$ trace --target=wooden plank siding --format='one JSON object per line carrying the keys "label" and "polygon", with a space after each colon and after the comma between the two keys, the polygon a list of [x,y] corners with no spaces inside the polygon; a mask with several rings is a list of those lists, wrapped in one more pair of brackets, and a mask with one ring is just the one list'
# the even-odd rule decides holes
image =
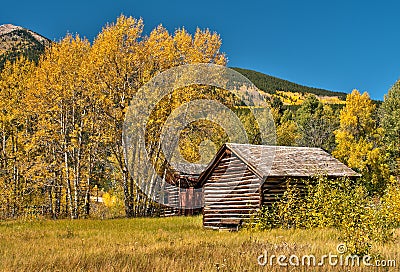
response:
{"label": "wooden plank siding", "polygon": [[186,188],[182,188],[174,186],[166,186],[164,194],[164,204],[161,212],[161,216],[165,217],[169,216],[182,215],[190,215],[201,214],[203,203],[202,204],[203,198],[202,192],[200,189],[196,189],[192,187]]}
{"label": "wooden plank siding", "polygon": [[179,197],[179,187],[173,186],[166,186],[165,191],[164,199],[164,203],[168,205],[163,206],[161,213],[161,216],[164,217],[172,216],[180,214],[179,203],[180,202]]}
{"label": "wooden plank siding", "polygon": [[246,164],[235,155],[226,153],[213,170],[203,188],[204,196],[203,223],[205,228],[221,228],[228,227],[233,222],[237,222],[236,225],[242,220],[248,220],[253,213],[259,208],[260,195],[259,188],[261,182],[260,178],[250,171]]}
{"label": "wooden plank siding", "polygon": [[295,185],[303,196],[305,192],[305,184],[300,177],[300,179],[292,178],[288,179],[287,177],[268,177],[262,185],[260,193],[261,195],[261,201],[260,205],[270,206],[281,199],[287,189],[289,182],[291,185]]}

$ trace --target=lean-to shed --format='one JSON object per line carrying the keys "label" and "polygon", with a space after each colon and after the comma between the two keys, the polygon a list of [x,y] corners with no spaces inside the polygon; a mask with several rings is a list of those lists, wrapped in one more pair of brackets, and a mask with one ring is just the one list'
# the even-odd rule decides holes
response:
{"label": "lean-to shed", "polygon": [[[203,203],[202,191],[201,187],[198,187],[198,180],[199,174],[196,174],[196,169],[187,168],[183,170],[181,165],[180,169],[185,171],[177,171],[167,176],[163,194],[163,200],[161,201],[163,209],[162,210],[161,216],[186,215],[190,215],[201,214]],[[207,165],[198,165],[203,170]]]}
{"label": "lean-to shed", "polygon": [[284,193],[287,179],[296,180],[323,175],[333,179],[343,177],[356,178],[361,176],[320,148],[272,146],[227,143],[221,147],[214,158],[199,177],[198,184],[203,187],[203,199],[204,203],[203,216],[203,226],[209,228],[216,228],[233,227],[237,225],[243,220],[249,219],[251,214],[264,205],[269,205]]}

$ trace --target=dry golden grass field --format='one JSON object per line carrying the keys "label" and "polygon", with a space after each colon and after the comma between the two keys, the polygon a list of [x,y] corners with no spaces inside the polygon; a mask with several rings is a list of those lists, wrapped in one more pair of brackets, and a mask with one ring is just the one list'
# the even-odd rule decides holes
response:
{"label": "dry golden grass field", "polygon": [[400,244],[399,240],[387,245],[375,245],[374,252],[381,254],[374,256],[386,260],[396,260],[396,267],[384,268],[370,267],[330,266],[327,262],[322,266],[291,266],[278,266],[275,259],[273,266],[267,264],[263,266],[259,265],[257,258],[266,251],[268,255],[289,255],[294,254],[300,256],[312,254],[318,257],[329,253],[337,254],[337,246],[340,242],[337,231],[328,229],[314,230],[286,230],[258,231],[242,230],[238,232],[224,232],[202,229],[201,217],[173,217],[171,218],[148,218],[97,220],[70,220],[6,221],[0,222],[0,271],[7,271],[399,271],[400,253]]}

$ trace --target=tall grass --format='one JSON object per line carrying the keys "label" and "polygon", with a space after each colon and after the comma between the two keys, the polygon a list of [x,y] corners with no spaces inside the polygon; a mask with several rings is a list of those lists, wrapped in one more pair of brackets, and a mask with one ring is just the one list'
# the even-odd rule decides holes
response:
{"label": "tall grass", "polygon": [[[278,266],[259,266],[256,258],[267,249],[269,255],[292,254],[302,255],[313,254],[320,256],[331,252],[336,254],[336,246],[340,243],[337,232],[331,229],[309,230],[282,230],[258,231],[244,230],[237,232],[222,232],[202,229],[201,217],[173,217],[169,218],[148,218],[101,220],[18,221],[0,222],[0,271],[7,271],[307,271],[348,271],[349,267],[313,267],[308,270],[305,266],[283,268]],[[400,243],[397,241],[391,244],[378,246],[382,258],[400,260],[399,251]],[[368,270],[357,268],[351,271],[379,271],[376,269]]]}

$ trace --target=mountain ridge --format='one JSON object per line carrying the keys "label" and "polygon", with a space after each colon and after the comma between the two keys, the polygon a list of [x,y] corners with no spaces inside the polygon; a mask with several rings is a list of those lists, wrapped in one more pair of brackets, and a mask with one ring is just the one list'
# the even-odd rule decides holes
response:
{"label": "mountain ridge", "polygon": [[28,32],[33,36],[39,41],[42,42],[46,42],[50,41],[49,39],[31,30],[24,28],[23,27],[10,24],[2,24],[4,25],[0,25],[0,36],[7,34],[16,30],[24,30]]}
{"label": "mountain ridge", "polygon": [[0,69],[2,68],[7,60],[13,61],[22,55],[33,61],[37,62],[41,54],[44,52],[45,48],[51,44],[51,40],[31,30],[18,26],[10,24],[4,24],[0,26]]}
{"label": "mountain ridge", "polygon": [[345,101],[347,94],[346,92],[333,91],[320,88],[306,86],[283,79],[266,74],[253,70],[236,67],[229,67],[232,69],[240,73],[246,77],[259,89],[269,94],[274,95],[278,95],[283,92],[300,93],[304,95],[309,94],[313,94],[319,97],[323,97],[325,96],[332,97],[336,97],[340,100]]}

